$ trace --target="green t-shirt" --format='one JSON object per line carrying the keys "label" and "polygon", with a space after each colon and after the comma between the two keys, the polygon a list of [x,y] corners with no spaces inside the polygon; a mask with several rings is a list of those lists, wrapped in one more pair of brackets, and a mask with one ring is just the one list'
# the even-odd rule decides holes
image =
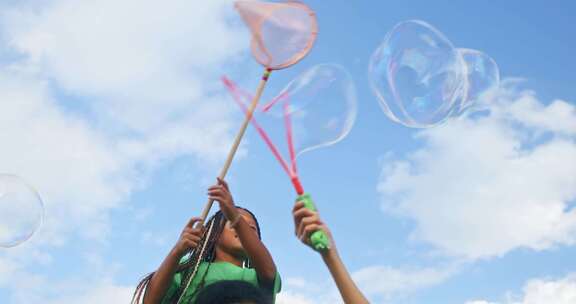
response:
{"label": "green t-shirt", "polygon": [[[214,262],[210,263],[206,262],[202,262],[199,266],[198,271],[192,280],[188,288],[184,291],[184,296],[181,302],[186,304],[195,302],[198,287],[203,276],[204,278],[204,287],[219,281],[228,280],[238,280],[250,283],[257,287],[262,287],[259,283],[255,269],[251,268],[243,268],[227,262]],[[173,297],[180,287],[183,279],[182,273],[176,273],[173,277],[171,284],[163,299],[162,304],[170,304],[169,299]],[[279,275],[277,272],[273,285],[273,290],[268,290],[272,293],[273,299],[275,299],[275,295],[281,290],[281,280]]]}

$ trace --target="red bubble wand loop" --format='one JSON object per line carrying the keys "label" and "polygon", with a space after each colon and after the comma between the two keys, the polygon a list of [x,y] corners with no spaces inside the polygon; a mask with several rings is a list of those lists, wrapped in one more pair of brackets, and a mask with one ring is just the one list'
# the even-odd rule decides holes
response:
{"label": "red bubble wand loop", "polygon": [[[343,139],[349,132],[356,116],[356,103],[355,92],[351,78],[344,69],[336,65],[325,64],[316,66],[303,73],[291,82],[282,93],[259,109],[257,113],[263,117],[252,117],[251,122],[282,168],[289,177],[298,196],[297,201],[303,202],[306,208],[316,211],[315,206],[309,194],[305,193],[298,174],[297,163],[297,158],[301,153],[321,147],[329,146]],[[276,122],[283,126],[284,134],[279,136],[285,138],[287,157],[283,157],[276,144],[283,141],[274,142],[259,120],[267,117],[282,118]],[[233,99],[246,115],[249,110],[245,102],[252,98],[251,94],[239,87],[228,78],[223,77],[222,81],[232,95]],[[314,232],[309,236],[311,244],[317,251],[327,250],[331,245],[325,231],[319,230]],[[272,113],[272,107],[279,110]]]}
{"label": "red bubble wand loop", "polygon": [[[304,194],[304,190],[300,182],[298,175],[296,157],[292,133],[292,125],[289,110],[289,94],[284,92],[263,107],[262,111],[267,112],[271,107],[277,103],[282,102],[284,122],[288,146],[289,158],[289,162],[287,162],[281,154],[276,146],[263,128],[256,119],[252,118],[252,124],[283,169],[289,177],[296,191],[299,196]],[[250,111],[242,100],[244,99],[248,100],[252,97],[248,92],[242,89],[226,77],[221,77],[224,84],[231,93],[236,102],[246,114]]]}

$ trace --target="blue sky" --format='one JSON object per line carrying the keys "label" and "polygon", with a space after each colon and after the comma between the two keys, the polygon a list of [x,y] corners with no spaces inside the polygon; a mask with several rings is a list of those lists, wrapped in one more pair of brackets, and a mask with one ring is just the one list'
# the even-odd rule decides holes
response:
{"label": "blue sky", "polygon": [[[311,54],[295,66],[272,74],[264,97],[270,98],[301,72],[318,63],[339,63],[350,71],[357,88],[359,113],[351,134],[336,146],[308,153],[298,160],[301,178],[333,232],[342,258],[373,303],[561,303],[560,294],[571,300],[576,292],[576,214],[572,208],[576,200],[576,90],[576,71],[574,5],[567,1],[544,4],[514,1],[455,2],[451,1],[306,1],[318,14],[320,36]],[[0,138],[5,145],[0,154],[0,172],[16,173],[36,185],[45,200],[47,223],[30,241],[13,249],[0,249],[0,303],[31,303],[40,298],[49,303],[125,303],[135,285],[144,274],[155,269],[173,245],[187,219],[200,213],[205,201],[205,191],[218,172],[242,116],[219,82],[220,75],[228,74],[246,88],[255,88],[261,69],[248,54],[249,36],[227,0],[195,5],[192,1],[76,1],[54,0],[44,5],[29,1],[0,5],[0,99],[5,110],[0,113]],[[369,57],[395,23],[411,19],[425,20],[444,33],[455,46],[481,50],[497,60],[503,78],[522,78],[523,82],[505,81],[491,114],[483,120],[465,119],[423,131],[396,125],[383,114],[366,78]],[[336,291],[320,258],[294,238],[291,210],[295,195],[286,176],[253,129],[249,130],[228,178],[236,202],[256,212],[264,237],[284,280],[282,303],[330,303]],[[553,294],[546,297],[543,285]]]}

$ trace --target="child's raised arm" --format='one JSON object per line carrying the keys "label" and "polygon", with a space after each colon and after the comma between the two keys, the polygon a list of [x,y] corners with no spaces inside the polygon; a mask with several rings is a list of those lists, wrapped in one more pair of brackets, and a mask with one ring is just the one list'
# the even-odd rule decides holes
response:
{"label": "child's raised arm", "polygon": [[310,243],[310,234],[319,229],[323,229],[330,239],[331,245],[327,250],[319,251],[334,280],[345,303],[350,304],[360,304],[369,303],[352,279],[348,271],[342,261],[338,253],[330,231],[326,225],[321,220],[318,213],[307,209],[302,202],[297,202],[293,209],[293,215],[294,219],[296,236],[305,244],[313,249]]}
{"label": "child's raised arm", "polygon": [[195,223],[200,221],[200,218],[192,218],[184,228],[178,241],[164,260],[158,269],[151,277],[146,288],[143,301],[144,304],[151,304],[160,303],[169,287],[175,272],[179,264],[181,258],[190,250],[196,248],[202,236],[203,228],[193,228]]}
{"label": "child's raised arm", "polygon": [[231,227],[234,228],[246,253],[254,268],[263,287],[267,287],[270,291],[273,287],[277,272],[275,264],[269,252],[265,246],[261,241],[254,227],[251,226],[246,219],[235,206],[227,184],[224,180],[218,179],[218,184],[209,188],[209,198],[216,201],[220,204],[220,209],[228,220]]}

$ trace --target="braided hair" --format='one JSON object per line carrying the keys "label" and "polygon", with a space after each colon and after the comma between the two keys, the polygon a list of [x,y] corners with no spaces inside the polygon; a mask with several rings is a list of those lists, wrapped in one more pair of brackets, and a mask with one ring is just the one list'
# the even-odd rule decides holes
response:
{"label": "braided hair", "polygon": [[[216,255],[216,246],[227,220],[222,212],[218,211],[211,217],[205,225],[205,229],[198,246],[189,253],[189,258],[177,267],[176,273],[182,273],[183,278],[177,292],[170,296],[169,303],[180,303],[182,297],[194,278],[197,274],[201,262],[208,262],[209,264],[200,281],[199,286],[196,291],[201,289],[204,285],[205,277],[209,269],[212,262],[214,262]],[[154,271],[143,278],[136,287],[131,303],[136,304],[141,303],[145,294],[146,288],[155,273]],[[261,232],[259,224],[254,214],[247,209],[236,206],[236,208],[243,210],[252,216],[256,224],[256,228],[258,236],[261,240]],[[244,268],[251,268],[251,263],[249,259],[242,262]]]}

